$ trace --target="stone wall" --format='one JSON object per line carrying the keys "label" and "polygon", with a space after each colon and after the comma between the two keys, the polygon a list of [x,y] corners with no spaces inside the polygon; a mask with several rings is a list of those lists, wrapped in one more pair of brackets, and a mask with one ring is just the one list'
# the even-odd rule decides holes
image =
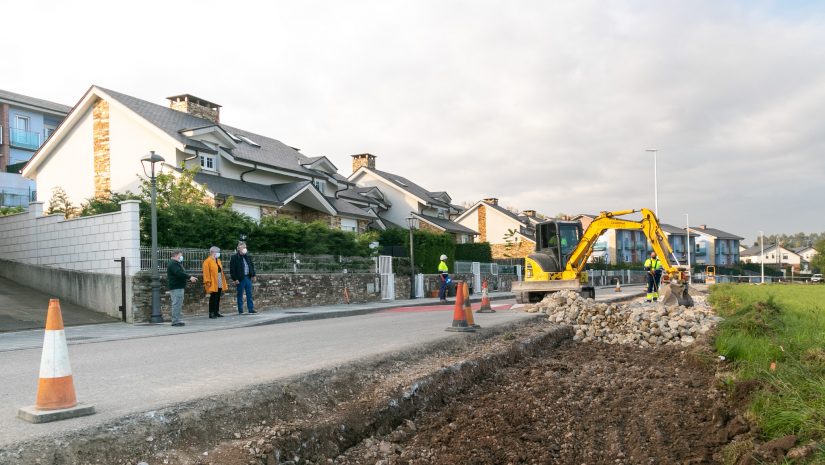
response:
{"label": "stone wall", "polygon": [[505,244],[491,244],[492,257],[495,259],[508,258],[524,258],[535,251],[535,243],[523,240],[519,240],[519,242],[513,244],[509,250]]}
{"label": "stone wall", "polygon": [[482,204],[477,209],[478,222],[479,242],[487,242],[487,237],[486,206]]}
{"label": "stone wall", "polygon": [[109,194],[111,190],[111,171],[109,125],[109,104],[106,100],[98,99],[95,103],[93,109],[93,149],[94,155],[94,179],[95,197],[103,197]]}
{"label": "stone wall", "polygon": [[[344,286],[346,285],[351,303],[359,303],[377,301],[380,297],[377,281],[377,275],[369,273],[363,274],[282,274],[258,275],[257,280],[253,285],[253,298],[256,308],[295,308],[344,303]],[[135,321],[148,321],[151,314],[151,297],[150,276],[148,272],[141,272],[134,276],[132,284],[132,311]],[[208,297],[204,293],[199,273],[192,273],[200,278],[197,284],[188,283],[186,288],[183,311],[184,315],[208,315]],[[230,282],[228,292],[221,297],[221,313],[232,313],[237,311],[235,286]],[[163,317],[169,320],[170,304],[165,272],[161,276],[161,301]]]}

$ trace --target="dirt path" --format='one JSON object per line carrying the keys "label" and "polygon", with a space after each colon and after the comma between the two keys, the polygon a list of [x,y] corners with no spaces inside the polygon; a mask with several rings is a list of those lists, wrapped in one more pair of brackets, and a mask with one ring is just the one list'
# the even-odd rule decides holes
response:
{"label": "dirt path", "polygon": [[365,440],[335,460],[335,464],[608,464],[690,464],[713,463],[713,455],[722,446],[718,426],[721,401],[712,389],[713,373],[680,350],[662,348],[655,350],[621,346],[567,342],[558,348],[500,371],[491,379],[448,401],[444,408],[425,411],[389,435]]}

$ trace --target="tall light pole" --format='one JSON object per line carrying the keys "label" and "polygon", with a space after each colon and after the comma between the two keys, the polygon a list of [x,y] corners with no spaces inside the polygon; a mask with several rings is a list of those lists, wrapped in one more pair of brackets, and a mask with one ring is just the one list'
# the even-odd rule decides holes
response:
{"label": "tall light pole", "polygon": [[760,231],[760,246],[761,250],[760,254],[761,270],[761,284],[765,284],[764,265],[764,240],[763,231]]}
{"label": "tall light pole", "polygon": [[654,211],[656,215],[657,219],[659,219],[658,208],[658,195],[657,172],[657,155],[658,149],[646,149],[646,152],[652,152],[654,161]]}
{"label": "tall light pole", "polygon": [[418,219],[412,216],[407,218],[407,222],[409,227],[410,244],[411,276],[411,280],[410,299],[416,299],[415,284],[415,272],[413,232],[418,226]]}
{"label": "tall light pole", "polygon": [[[161,314],[160,295],[160,278],[158,268],[157,224],[156,176],[162,172],[164,158],[151,150],[150,153],[141,159],[145,175],[150,178],[151,184],[151,279],[150,284],[152,295],[152,306],[151,323],[163,323],[163,318]],[[160,163],[160,167],[156,170],[156,164]]]}
{"label": "tall light pole", "polygon": [[691,284],[692,280],[691,255],[690,231],[689,222],[689,216],[686,212],[686,245],[687,257],[688,279],[688,284]]}

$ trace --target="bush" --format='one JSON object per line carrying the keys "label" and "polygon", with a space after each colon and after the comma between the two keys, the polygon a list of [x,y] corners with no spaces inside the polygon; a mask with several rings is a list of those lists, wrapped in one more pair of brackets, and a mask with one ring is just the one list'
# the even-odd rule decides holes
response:
{"label": "bush", "polygon": [[448,258],[447,263],[450,270],[454,270],[456,244],[453,236],[449,234],[437,233],[421,230],[414,231],[414,249],[416,270],[421,273],[430,274],[436,273],[441,254],[446,254]]}
{"label": "bush", "polygon": [[492,253],[490,244],[487,242],[483,242],[479,243],[475,243],[455,244],[455,260],[488,263],[492,262]]}
{"label": "bush", "polygon": [[2,206],[4,207],[0,207],[0,216],[14,215],[15,214],[23,213],[26,210],[22,207],[17,206],[15,207],[10,207]]}

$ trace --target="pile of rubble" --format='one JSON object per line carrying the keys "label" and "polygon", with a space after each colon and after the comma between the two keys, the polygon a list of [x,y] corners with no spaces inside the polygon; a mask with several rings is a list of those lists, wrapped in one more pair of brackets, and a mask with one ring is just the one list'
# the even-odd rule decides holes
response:
{"label": "pile of rubble", "polygon": [[561,325],[573,326],[575,333],[574,340],[585,342],[597,341],[612,344],[634,344],[644,347],[667,345],[679,345],[686,346],[692,344],[698,336],[705,334],[714,327],[718,319],[702,299],[697,299],[696,305],[692,309],[681,306],[665,306],[661,304],[638,302],[626,304],[602,303],[589,299],[581,298],[578,293],[571,291],[563,291],[549,295],[539,303],[527,307],[525,311],[546,313],[550,322]]}

